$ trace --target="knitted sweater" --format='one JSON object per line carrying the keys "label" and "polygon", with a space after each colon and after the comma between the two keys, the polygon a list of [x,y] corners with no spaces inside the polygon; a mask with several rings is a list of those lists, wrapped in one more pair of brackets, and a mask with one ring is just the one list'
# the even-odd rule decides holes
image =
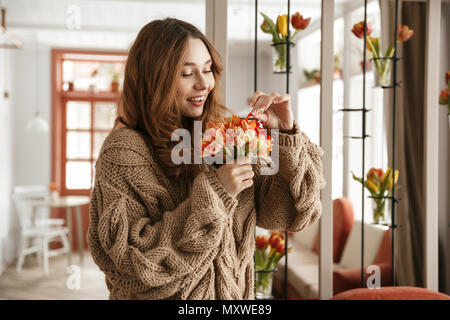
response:
{"label": "knitted sweater", "polygon": [[193,181],[190,190],[182,190],[176,181],[167,178],[158,164],[152,147],[145,135],[129,128],[120,128],[112,131],[104,142],[96,164],[95,184],[91,195],[88,243],[94,261],[105,274],[105,280],[111,299],[254,299],[254,268],[253,255],[255,246],[254,231],[255,225],[268,230],[279,230],[298,231],[316,221],[321,214],[320,189],[324,187],[321,161],[322,149],[310,141],[294,121],[294,129],[289,133],[279,133],[279,172],[274,175],[260,175],[263,163],[253,164],[254,184],[234,197],[230,196],[218,178],[216,166],[203,163],[200,172]]}

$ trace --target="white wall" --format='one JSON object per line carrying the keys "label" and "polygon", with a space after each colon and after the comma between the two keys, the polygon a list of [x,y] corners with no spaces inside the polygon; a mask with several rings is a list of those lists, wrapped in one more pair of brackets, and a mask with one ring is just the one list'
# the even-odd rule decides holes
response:
{"label": "white wall", "polygon": [[[17,233],[15,219],[11,214],[12,202],[10,197],[12,188],[13,180],[12,174],[13,170],[12,149],[13,148],[12,133],[14,125],[12,121],[13,117],[13,105],[10,99],[15,96],[16,91],[12,90],[13,71],[11,67],[12,57],[12,51],[9,49],[0,49],[0,148],[2,156],[0,158],[0,275],[11,261],[15,258],[15,241],[11,241]],[[5,98],[4,93],[8,92],[10,98]]]}
{"label": "white wall", "polygon": [[37,46],[31,42],[25,42],[24,49],[16,51],[14,64],[12,66],[14,74],[13,84],[17,94],[11,99],[14,106],[13,120],[14,124],[13,144],[14,164],[14,185],[48,184],[50,180],[50,162],[51,158],[50,141],[50,132],[46,133],[30,133],[25,130],[28,121],[33,118],[35,112],[38,110],[43,118],[48,122],[51,128],[51,118],[50,61],[50,48],[42,45]]}

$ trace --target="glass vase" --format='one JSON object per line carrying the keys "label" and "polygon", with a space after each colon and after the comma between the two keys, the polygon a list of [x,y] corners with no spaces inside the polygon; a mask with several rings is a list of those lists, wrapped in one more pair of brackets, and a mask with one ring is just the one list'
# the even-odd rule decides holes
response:
{"label": "glass vase", "polygon": [[374,223],[380,223],[387,222],[386,211],[386,199],[376,199],[375,201],[374,199],[373,214],[373,219]]}
{"label": "glass vase", "polygon": [[273,270],[264,270],[256,271],[255,288],[255,298],[259,300],[270,299],[274,298],[273,297],[272,292],[273,276],[276,269],[271,269]]}
{"label": "glass vase", "polygon": [[285,44],[281,44],[277,45],[273,44],[272,47],[272,52],[273,72],[276,73],[282,73],[286,72],[286,46]]}
{"label": "glass vase", "polygon": [[375,65],[374,74],[374,86],[377,87],[385,87],[390,85],[391,71],[391,60],[387,59],[381,59],[376,61]]}

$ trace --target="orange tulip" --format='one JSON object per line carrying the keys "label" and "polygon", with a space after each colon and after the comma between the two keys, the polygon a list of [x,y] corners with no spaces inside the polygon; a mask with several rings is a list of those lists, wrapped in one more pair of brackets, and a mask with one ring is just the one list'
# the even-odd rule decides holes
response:
{"label": "orange tulip", "polygon": [[397,40],[400,42],[404,42],[408,41],[413,35],[414,33],[415,32],[411,29],[406,25],[399,25],[398,27],[398,31]]}
{"label": "orange tulip", "polygon": [[272,232],[272,233],[269,240],[270,246],[275,249],[280,241],[284,241],[284,235],[278,232]]}
{"label": "orange tulip", "polygon": [[255,239],[257,249],[264,249],[264,248],[267,244],[269,241],[267,237],[268,236],[263,236],[260,235],[256,236],[256,241]]}
{"label": "orange tulip", "polygon": [[[362,39],[364,36],[364,21],[360,21],[360,22],[354,25],[351,31],[357,36],[357,37]],[[371,22],[367,22],[366,35],[367,36],[369,36],[373,30]]]}
{"label": "orange tulip", "polygon": [[302,15],[298,12],[294,14],[291,19],[291,23],[294,28],[298,30],[304,30],[309,24],[311,20],[311,17],[304,19]]}
{"label": "orange tulip", "polygon": [[368,179],[373,181],[377,181],[383,176],[383,172],[382,169],[378,169],[372,168],[372,170],[371,168],[367,174],[367,177]]}
{"label": "orange tulip", "polygon": [[285,254],[285,241],[279,241],[277,246],[276,249],[278,253]]}

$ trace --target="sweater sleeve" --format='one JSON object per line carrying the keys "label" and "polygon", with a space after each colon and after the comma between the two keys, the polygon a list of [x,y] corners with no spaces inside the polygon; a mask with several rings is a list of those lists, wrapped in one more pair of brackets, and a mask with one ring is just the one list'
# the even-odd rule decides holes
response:
{"label": "sweater sleeve", "polygon": [[158,289],[159,298],[169,297],[175,293],[183,290],[184,278],[203,265],[210,264],[218,251],[228,219],[237,206],[237,200],[231,197],[223,187],[213,170],[201,173],[194,179],[190,195],[176,206],[170,207],[171,194],[147,160],[130,150],[105,150],[97,162],[96,169],[96,180],[92,193],[90,213],[91,218],[88,235],[88,242],[95,261],[103,271],[109,268],[123,276],[129,276],[139,279],[145,286]]}
{"label": "sweater sleeve", "polygon": [[316,221],[321,216],[321,208],[320,191],[325,185],[322,173],[322,165],[321,158],[323,151],[320,147],[310,141],[306,134],[300,131],[298,125],[294,120],[294,128],[289,132],[279,132],[279,165],[278,172],[272,175],[261,175],[262,164],[258,163],[255,168],[255,201],[257,209],[257,226],[265,229],[283,231],[287,230],[293,232],[299,231]]}

